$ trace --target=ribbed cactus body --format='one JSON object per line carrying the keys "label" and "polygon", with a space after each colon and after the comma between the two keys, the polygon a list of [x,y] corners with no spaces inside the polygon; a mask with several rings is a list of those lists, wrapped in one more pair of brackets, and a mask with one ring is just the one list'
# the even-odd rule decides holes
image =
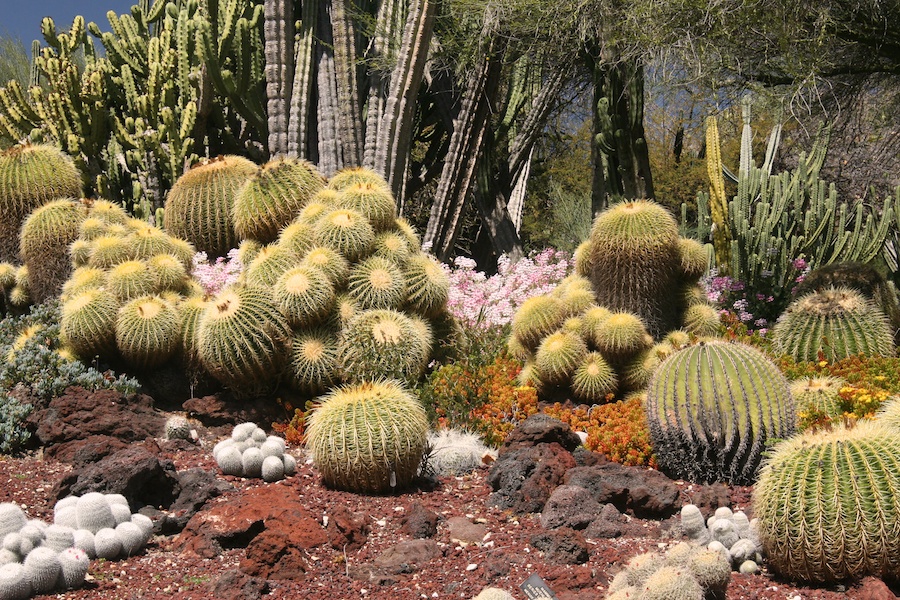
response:
{"label": "ribbed cactus body", "polygon": [[181,347],[181,356],[186,360],[188,368],[194,368],[200,365],[199,358],[196,335],[197,331],[197,327],[200,317],[207,306],[207,302],[203,297],[196,296],[188,299],[178,305],[178,311],[180,315]]}
{"label": "ribbed cactus body", "polygon": [[642,320],[635,314],[627,312],[617,311],[612,313],[605,319],[596,324],[591,330],[588,340],[607,360],[616,363],[620,363],[651,347],[653,343],[653,339],[649,334]]}
{"label": "ribbed cactus body", "polygon": [[155,292],[174,291],[183,291],[188,282],[188,272],[183,263],[174,254],[162,253],[150,257],[147,261],[148,268],[153,277]]}
{"label": "ribbed cactus body", "polygon": [[293,335],[292,342],[289,373],[292,384],[299,390],[315,394],[323,392],[337,380],[338,374],[338,340],[336,335],[330,330],[323,328],[316,328],[297,332]]}
{"label": "ribbed cactus body", "polygon": [[288,247],[277,245],[270,245],[262,248],[247,267],[243,275],[247,285],[264,287],[271,289],[284,273],[299,263],[299,257]]}
{"label": "ribbed cactus body", "polygon": [[790,390],[798,413],[817,413],[831,417],[840,417],[842,399],[839,392],[847,383],[845,379],[834,377],[817,377],[798,380],[791,382]]}
{"label": "ribbed cactus body", "polygon": [[165,231],[171,235],[191,242],[198,250],[207,252],[210,257],[225,256],[229,250],[237,245],[238,239],[232,224],[232,212],[237,191],[257,170],[257,166],[249,160],[235,156],[225,156],[200,163],[180,177],[169,191],[165,204]]}
{"label": "ribbed cactus body", "polygon": [[20,251],[22,259],[29,268],[29,290],[32,300],[36,303],[41,303],[50,298],[59,295],[62,286],[69,276],[72,269],[68,253],[69,246],[77,237],[79,224],[88,214],[87,207],[82,203],[69,199],[59,199],[44,204],[27,216],[21,228]]}
{"label": "ribbed cactus body", "polygon": [[81,196],[81,177],[72,160],[56,147],[44,145],[23,145],[14,147],[0,153],[0,261],[19,262],[20,239],[19,235],[22,224],[31,212],[48,202],[62,198],[77,198]]}
{"label": "ribbed cactus body", "polygon": [[449,276],[441,265],[433,256],[423,253],[416,253],[403,262],[403,266],[406,283],[406,306],[415,313],[428,317],[434,316],[440,313],[446,305],[449,297],[450,283]]}
{"label": "ribbed cactus body", "polygon": [[94,268],[109,269],[122,262],[134,259],[135,255],[134,250],[127,237],[123,235],[106,234],[93,240],[91,249],[87,265]]}
{"label": "ribbed cactus body", "polygon": [[367,218],[375,231],[380,232],[392,228],[397,217],[396,202],[389,189],[379,184],[367,183],[357,183],[348,186],[341,190],[335,202],[336,207],[355,210]]}
{"label": "ribbed cactus body", "polygon": [[894,356],[893,334],[888,319],[876,305],[860,293],[849,288],[830,288],[802,296],[789,305],[785,313],[779,318],[772,331],[773,343],[776,350],[801,361],[818,361],[820,351],[826,360],[835,361],[861,353],[872,356]]}
{"label": "ribbed cactus body", "polygon": [[320,218],[314,226],[314,237],[316,244],[330,248],[338,252],[350,261],[355,261],[370,253],[375,241],[375,231],[365,216],[354,210],[341,208],[332,210]]}
{"label": "ribbed cactus body", "polygon": [[197,343],[198,355],[204,368],[218,380],[239,392],[270,387],[277,378],[285,360],[291,332],[287,321],[266,289],[253,287],[227,289],[218,295],[204,310],[197,325]]}
{"label": "ribbed cactus body", "polygon": [[682,323],[684,330],[700,337],[714,337],[718,335],[721,328],[721,322],[718,311],[713,306],[706,304],[695,304],[688,307],[683,314]]}
{"label": "ribbed cactus body", "polygon": [[113,295],[103,288],[89,288],[72,296],[61,306],[60,329],[60,340],[79,356],[86,359],[91,359],[97,355],[102,355],[115,349],[115,327],[119,306]]}
{"label": "ribbed cactus body", "polygon": [[587,346],[577,333],[558,332],[548,336],[542,341],[535,354],[535,365],[541,381],[550,384],[560,384],[570,379],[579,365],[587,354]]}
{"label": "ribbed cactus body", "polygon": [[411,248],[405,236],[400,232],[396,230],[388,230],[377,234],[373,246],[373,254],[386,258],[397,264],[404,264],[413,252],[415,248]]}
{"label": "ribbed cactus body", "polygon": [[380,256],[370,256],[353,266],[350,270],[348,278],[348,293],[363,310],[378,309],[399,309],[406,296],[406,281],[402,270],[394,263]]}
{"label": "ribbed cactus body", "polygon": [[425,449],[428,425],[426,412],[417,399],[400,384],[389,379],[336,388],[324,397],[308,419],[307,446],[311,451],[314,463],[321,474],[326,485],[350,491],[376,493],[402,489],[410,484],[416,475]]}
{"label": "ribbed cactus body", "polygon": [[900,503],[900,438],[895,430],[874,422],[862,423],[850,430],[840,428],[826,432],[806,433],[781,443],[775,447],[761,472],[753,494],[754,515],[758,518],[758,531],[770,568],[786,577],[817,583],[824,583],[872,575],[887,579],[896,579],[900,573]]}
{"label": "ribbed cactus body", "polygon": [[147,263],[139,260],[130,260],[117,264],[107,272],[106,281],[107,288],[119,302],[125,302],[135,298],[151,294],[156,291],[156,280]]}
{"label": "ribbed cactus body", "polygon": [[371,169],[364,167],[347,167],[334,174],[329,180],[327,185],[328,189],[340,192],[351,186],[361,184],[367,184],[389,189],[388,185],[384,178],[376,172]]}
{"label": "ribbed cactus body", "polygon": [[329,278],[336,289],[345,287],[350,267],[348,260],[337,251],[328,247],[320,246],[314,246],[306,253],[301,262],[302,265],[314,267],[319,269],[326,273]]}
{"label": "ribbed cactus body", "polygon": [[335,301],[335,293],[334,288],[328,277],[322,270],[307,266],[296,266],[287,271],[276,281],[273,292],[274,299],[293,327],[304,327],[319,323],[327,316],[332,309]]}
{"label": "ribbed cactus body", "polygon": [[621,203],[598,215],[594,222],[590,236],[590,277],[598,304],[616,310],[632,312],[641,317],[653,337],[660,337],[667,331],[679,326],[679,307],[671,298],[672,291],[678,284],[681,276],[680,269],[679,242],[677,223],[665,208],[649,200],[635,200]]}
{"label": "ribbed cactus body", "polygon": [[651,437],[661,469],[672,477],[707,483],[720,481],[745,485],[753,483],[764,450],[769,442],[789,436],[794,431],[794,408],[785,378],[771,361],[754,348],[738,343],[709,342],[687,347],[672,354],[656,369],[649,383],[646,409]]}
{"label": "ribbed cactus body", "polygon": [[571,379],[571,388],[576,397],[585,402],[592,404],[598,404],[603,402],[607,394],[614,393],[618,385],[617,374],[598,352],[591,352],[586,354],[576,366]]}
{"label": "ribbed cactus body", "polygon": [[565,317],[559,299],[549,296],[535,296],[524,301],[513,317],[511,324],[512,332],[526,348],[532,351],[536,350],[542,339],[558,328],[562,323]]}
{"label": "ribbed cactus body", "polygon": [[32,596],[32,588],[30,580],[25,569],[24,565],[18,562],[7,562],[0,565],[0,597],[9,600],[26,600]]}
{"label": "ribbed cactus body", "polygon": [[267,163],[257,170],[236,193],[233,209],[233,219],[235,232],[240,239],[254,239],[264,243],[274,242],[281,229],[288,225],[317,192],[325,186],[325,180],[308,161],[291,158],[278,158]]}
{"label": "ribbed cactus body", "polygon": [[124,359],[135,368],[148,370],[162,365],[178,352],[181,342],[181,319],[176,307],[157,296],[144,296],[130,301],[120,308],[115,325],[117,346]]}
{"label": "ribbed cactus body", "polygon": [[432,336],[426,325],[421,321],[400,312],[389,310],[371,310],[361,312],[352,318],[341,332],[338,349],[338,362],[345,379],[355,382],[385,377],[404,380],[415,380],[422,374],[431,352]]}
{"label": "ribbed cactus body", "polygon": [[705,595],[702,587],[686,568],[674,566],[663,566],[647,578],[639,589],[641,600],[703,600]]}
{"label": "ribbed cactus body", "polygon": [[301,220],[297,219],[286,226],[280,231],[277,240],[278,245],[286,247],[292,251],[298,256],[302,256],[313,247],[314,240],[313,235],[313,229],[311,225]]}

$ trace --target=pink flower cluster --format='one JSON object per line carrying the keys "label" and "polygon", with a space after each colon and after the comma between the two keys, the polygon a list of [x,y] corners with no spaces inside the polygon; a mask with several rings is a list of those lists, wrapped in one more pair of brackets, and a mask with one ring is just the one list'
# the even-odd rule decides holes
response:
{"label": "pink flower cluster", "polygon": [[227,257],[218,257],[213,263],[209,262],[207,254],[201,251],[195,254],[192,260],[193,264],[192,274],[194,278],[206,291],[207,296],[214,296],[226,287],[236,282],[243,270],[243,265],[239,258],[237,249],[233,249],[228,252]]}
{"label": "pink flower cluster", "polygon": [[462,257],[455,259],[453,267],[444,265],[451,282],[448,303],[448,309],[463,326],[474,328],[499,328],[509,324],[518,307],[529,297],[550,293],[566,275],[572,263],[571,253],[548,248],[540,252],[515,262],[504,256],[499,259],[497,274],[489,276],[475,269],[476,264],[474,260]]}

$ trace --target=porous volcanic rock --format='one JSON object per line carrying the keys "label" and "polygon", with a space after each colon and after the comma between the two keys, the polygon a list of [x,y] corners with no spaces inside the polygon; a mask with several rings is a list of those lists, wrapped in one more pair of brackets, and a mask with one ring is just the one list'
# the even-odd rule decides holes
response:
{"label": "porous volcanic rock", "polygon": [[561,484],[567,471],[576,466],[571,452],[556,442],[539,444],[535,446],[521,446],[502,452],[488,473],[487,480],[493,491],[488,501],[488,505],[522,514],[541,512],[554,489]]}
{"label": "porous volcanic rock", "polygon": [[218,600],[258,600],[269,593],[269,583],[264,579],[248,575],[238,570],[234,569],[225,572],[216,580],[212,587],[213,596]]}
{"label": "porous volcanic rock", "polygon": [[367,515],[351,511],[346,506],[336,505],[329,509],[327,515],[328,519],[325,530],[329,542],[333,548],[348,551],[355,551],[362,547],[368,539],[369,528]]}
{"label": "porous volcanic rock", "polygon": [[401,526],[401,531],[414,538],[432,538],[436,533],[439,519],[439,515],[426,507],[420,502],[414,501],[402,519]]}
{"label": "porous volcanic rock", "polygon": [[545,559],[549,562],[559,564],[581,564],[587,562],[590,555],[587,543],[582,533],[567,527],[563,527],[558,529],[541,531],[530,538],[530,546],[544,553]]}
{"label": "porous volcanic rock", "polygon": [[680,488],[670,479],[661,473],[651,469],[624,466],[617,463],[609,462],[588,467],[577,467],[570,470],[565,474],[564,481],[566,485],[579,486],[589,491],[596,501],[601,504],[612,503],[622,512],[627,512],[641,518],[659,519],[671,516],[680,509]]}
{"label": "porous volcanic rock", "polygon": [[896,600],[897,597],[885,583],[883,580],[870,576],[862,579],[857,586],[852,589],[848,594],[848,598],[855,600]]}
{"label": "porous volcanic rock", "polygon": [[568,424],[542,413],[538,413],[527,418],[513,429],[506,438],[499,451],[500,455],[520,447],[531,447],[541,444],[557,444],[569,452],[574,452],[581,444],[581,440],[577,434],[571,430]]}
{"label": "porous volcanic rock", "polygon": [[216,394],[192,398],[182,404],[183,410],[187,412],[189,417],[196,419],[206,427],[229,426],[242,422],[269,423],[290,418],[280,406],[269,398],[237,399],[224,392]]}
{"label": "porous volcanic rock", "polygon": [[593,497],[589,491],[579,486],[571,485],[561,485],[554,490],[547,501],[541,514],[541,523],[543,527],[550,529],[562,527],[569,527],[573,529],[584,529],[600,515],[601,505]]}

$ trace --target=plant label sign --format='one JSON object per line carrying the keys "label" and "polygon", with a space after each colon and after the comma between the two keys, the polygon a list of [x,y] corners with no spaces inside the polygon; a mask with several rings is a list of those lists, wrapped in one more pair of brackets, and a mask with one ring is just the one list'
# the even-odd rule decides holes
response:
{"label": "plant label sign", "polygon": [[527,580],[520,585],[520,587],[529,600],[535,600],[539,599],[548,600],[555,600],[558,598],[538,574],[532,574]]}

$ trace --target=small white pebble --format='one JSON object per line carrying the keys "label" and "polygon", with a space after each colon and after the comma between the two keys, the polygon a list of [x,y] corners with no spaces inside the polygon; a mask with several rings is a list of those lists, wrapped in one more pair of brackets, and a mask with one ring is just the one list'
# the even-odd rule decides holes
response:
{"label": "small white pebble", "polygon": [[477,569],[478,567],[478,565],[474,563],[471,563],[467,565],[466,570],[469,571],[473,571]]}

